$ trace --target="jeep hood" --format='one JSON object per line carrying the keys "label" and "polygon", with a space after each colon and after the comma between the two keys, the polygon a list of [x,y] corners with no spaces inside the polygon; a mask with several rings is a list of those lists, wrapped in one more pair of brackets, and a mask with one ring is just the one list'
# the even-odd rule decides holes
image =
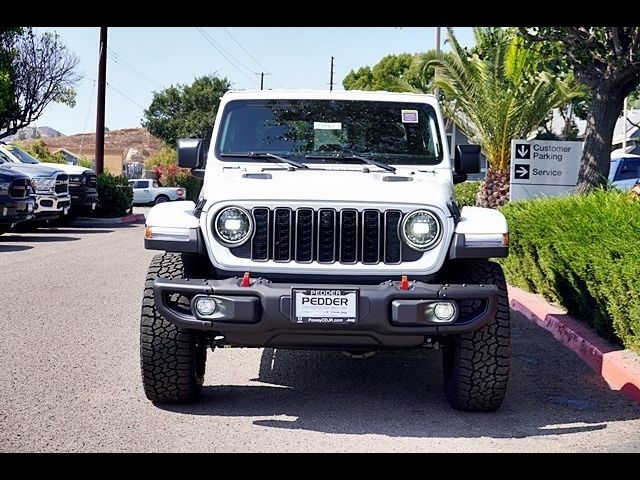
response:
{"label": "jeep hood", "polygon": [[443,172],[418,172],[414,170],[398,170],[396,174],[388,172],[378,172],[364,173],[360,170],[334,170],[314,169],[289,171],[276,169],[259,172],[242,171],[221,171],[209,176],[209,180],[205,186],[205,198],[211,201],[249,201],[258,204],[262,201],[281,201],[285,202],[308,201],[329,205],[335,202],[387,203],[436,205],[443,209],[452,195],[450,180]]}
{"label": "jeep hood", "polygon": [[22,173],[30,177],[48,177],[58,173],[63,173],[62,169],[58,168],[54,168],[40,164],[12,163],[3,163],[2,166],[9,169]]}

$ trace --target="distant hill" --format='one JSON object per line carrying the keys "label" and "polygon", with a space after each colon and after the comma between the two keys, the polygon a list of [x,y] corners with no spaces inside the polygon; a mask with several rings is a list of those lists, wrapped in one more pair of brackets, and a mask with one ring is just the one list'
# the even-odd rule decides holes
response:
{"label": "distant hill", "polygon": [[30,139],[37,139],[39,138],[44,139],[58,137],[62,136],[62,133],[50,127],[46,126],[38,127],[33,127],[29,126],[21,129],[15,134],[11,136],[5,137],[3,140],[8,142],[13,141],[22,141]]}
{"label": "distant hill", "polygon": [[[163,141],[151,135],[146,129],[140,128],[127,128],[129,129],[113,130],[105,132],[105,150],[120,150],[125,151],[131,148],[138,150],[145,157],[158,151],[163,144]],[[92,157],[95,149],[95,132],[89,132],[85,133],[77,134],[66,136],[58,136],[45,139],[45,142],[50,150],[64,148],[75,153],[80,153],[88,157]],[[30,139],[23,142],[27,144],[31,143],[36,140]]]}

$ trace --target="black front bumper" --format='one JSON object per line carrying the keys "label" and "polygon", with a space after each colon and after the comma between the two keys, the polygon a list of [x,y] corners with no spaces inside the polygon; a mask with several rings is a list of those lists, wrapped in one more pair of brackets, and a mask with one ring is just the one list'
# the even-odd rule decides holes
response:
{"label": "black front bumper", "polygon": [[8,197],[2,197],[0,200],[0,225],[9,225],[27,220],[33,218],[34,206],[34,200],[30,197],[19,199]]}
{"label": "black front bumper", "polygon": [[[226,343],[236,346],[268,347],[355,348],[410,347],[424,345],[426,337],[465,333],[479,329],[496,315],[498,300],[498,288],[491,285],[428,284],[421,282],[411,282],[409,290],[402,290],[398,281],[390,281],[377,285],[320,285],[273,283],[262,279],[252,279],[250,287],[242,287],[240,279],[206,280],[167,279],[160,277],[154,281],[155,306],[168,321],[184,328],[207,331],[224,336]],[[291,320],[291,288],[336,289],[359,289],[358,319],[355,323],[341,324],[298,324]],[[415,314],[414,306],[428,300],[454,300],[458,306],[465,302],[475,301],[476,308],[469,315],[461,315],[451,324],[430,324]],[[181,308],[170,299],[176,293],[192,298],[196,295],[214,295],[223,297],[232,303],[231,315],[222,320],[205,319],[191,308]]]}
{"label": "black front bumper", "polygon": [[75,213],[89,213],[93,212],[98,204],[98,194],[96,189],[86,189],[70,186],[71,206],[71,211]]}

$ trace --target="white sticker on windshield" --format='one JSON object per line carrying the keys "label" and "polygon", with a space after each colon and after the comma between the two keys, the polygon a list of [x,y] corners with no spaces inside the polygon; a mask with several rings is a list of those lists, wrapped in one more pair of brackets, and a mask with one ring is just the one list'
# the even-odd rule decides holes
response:
{"label": "white sticker on windshield", "polygon": [[342,123],[340,122],[314,122],[314,129],[317,130],[341,130],[342,128]]}
{"label": "white sticker on windshield", "polygon": [[403,110],[405,109],[401,110],[401,117],[402,123],[419,123],[418,118],[418,111],[416,110]]}

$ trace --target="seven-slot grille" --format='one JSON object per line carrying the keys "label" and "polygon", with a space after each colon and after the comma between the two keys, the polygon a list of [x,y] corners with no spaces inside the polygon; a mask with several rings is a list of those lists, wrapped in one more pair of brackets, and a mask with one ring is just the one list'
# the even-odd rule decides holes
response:
{"label": "seven-slot grille", "polygon": [[22,179],[20,180],[16,180],[12,181],[10,186],[9,195],[14,198],[24,198],[28,196],[30,192],[30,181],[27,179]]}
{"label": "seven-slot grille", "polygon": [[69,179],[67,174],[58,174],[56,177],[54,192],[57,193],[61,194],[68,193],[69,189]]}
{"label": "seven-slot grille", "polygon": [[354,264],[360,262],[364,264],[384,263],[389,264],[399,264],[402,260],[402,244],[398,231],[398,226],[402,218],[402,211],[393,209],[382,211],[374,209],[357,210],[349,208],[338,210],[330,208],[299,208],[295,210],[285,207],[271,209],[266,207],[257,207],[252,210],[254,225],[254,234],[250,242],[250,259],[257,261],[266,261],[308,263],[315,261],[322,263]]}

